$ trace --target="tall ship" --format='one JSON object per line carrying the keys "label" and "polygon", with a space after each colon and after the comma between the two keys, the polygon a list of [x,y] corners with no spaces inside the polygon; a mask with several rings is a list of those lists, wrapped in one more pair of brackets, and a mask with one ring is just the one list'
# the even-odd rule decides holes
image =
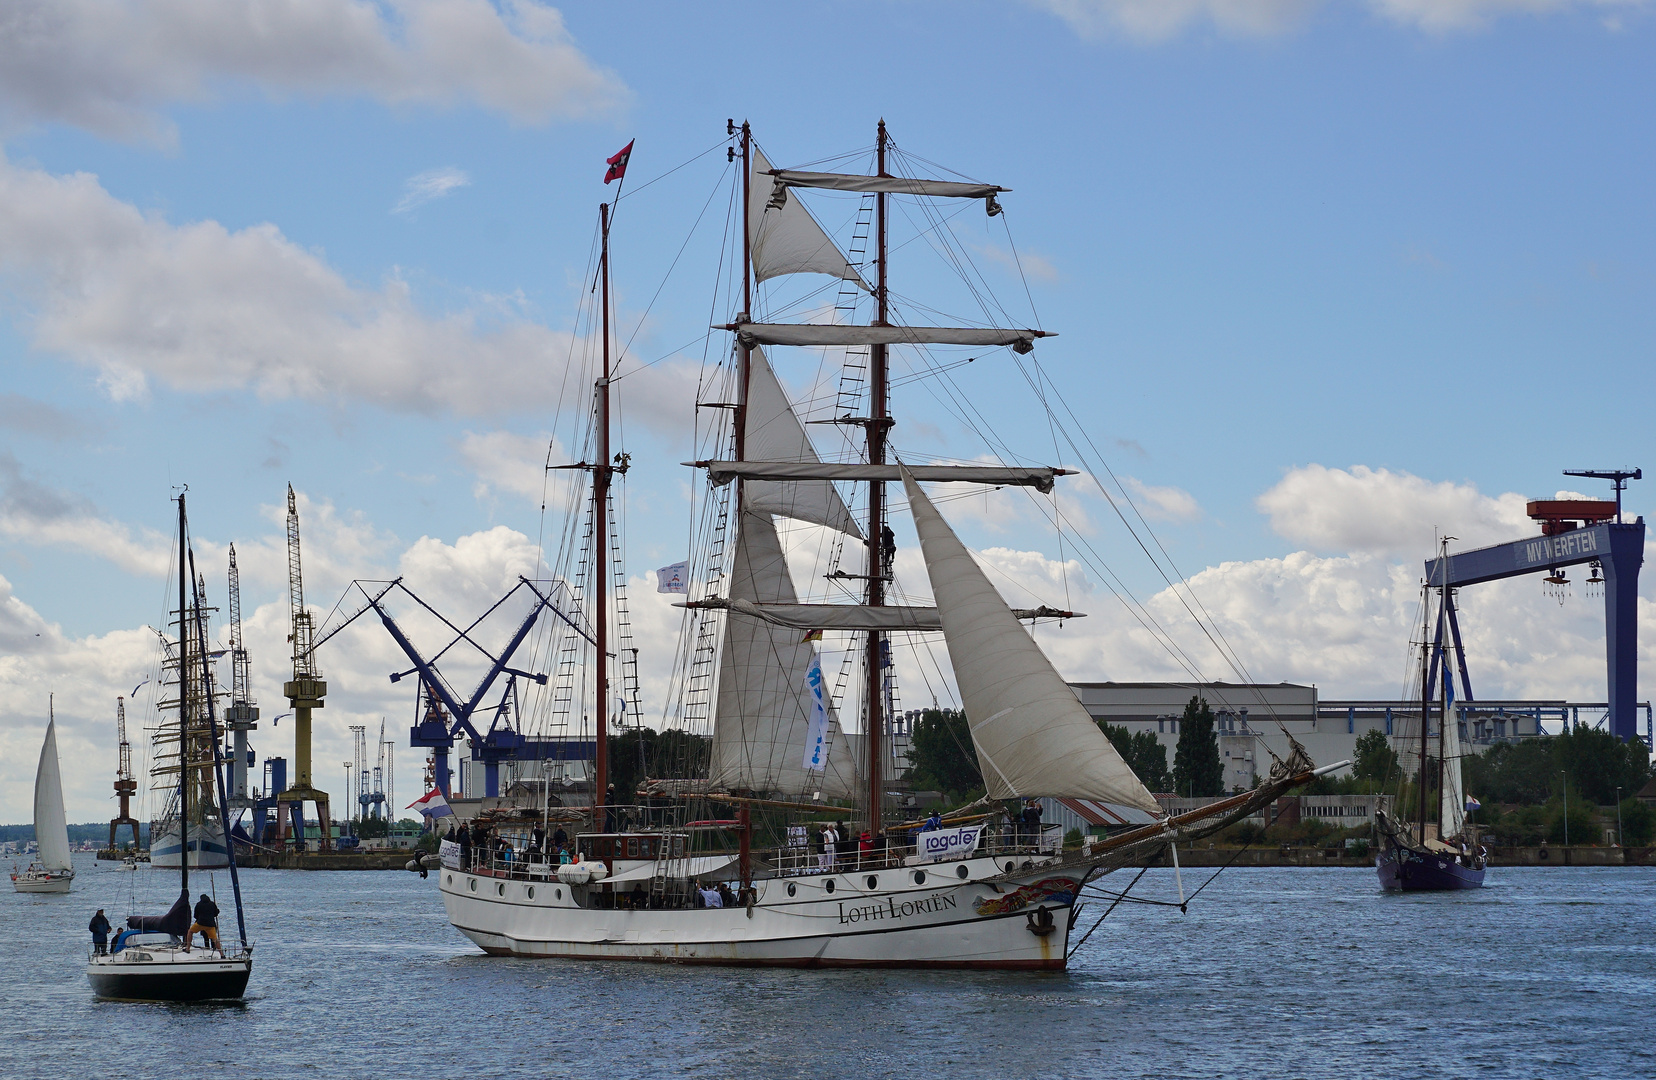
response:
{"label": "tall ship", "polygon": [[[179,869],[184,848],[182,824],[188,822],[189,866],[199,869],[221,869],[230,865],[223,815],[213,795],[212,744],[209,705],[222,712],[223,692],[215,688],[211,704],[201,692],[184,693],[185,689],[204,686],[215,657],[205,650],[184,648],[182,642],[200,637],[210,639],[208,620],[215,609],[181,605],[175,635],[158,634],[161,656],[156,707],[161,716],[150,731],[151,793],[161,811],[151,824],[150,860],[153,867]],[[196,580],[189,583],[204,591],[204,581]],[[191,798],[181,798],[188,784]]]}
{"label": "tall ship", "polygon": [[[684,594],[673,717],[683,751],[675,769],[658,755],[644,775],[610,748],[634,707],[627,618],[615,595],[618,509],[612,490],[630,462],[612,443],[612,392],[618,379],[611,307],[610,237],[615,202],[600,207],[593,327],[595,392],[580,469],[591,475],[569,535],[583,619],[571,619],[551,651],[580,650],[579,687],[552,691],[566,714],[579,697],[597,714],[591,798],[542,808],[533,822],[500,815],[489,833],[443,844],[439,885],[450,922],[489,954],[746,965],[1063,969],[1086,883],[1235,822],[1318,772],[1298,747],[1257,789],[1170,819],[1104,736],[1023,623],[1075,615],[1055,608],[1011,609],[942,514],[925,485],[949,485],[948,492],[1028,487],[1048,493],[1067,470],[996,459],[944,462],[906,457],[892,441],[893,356],[910,349],[928,364],[939,347],[1021,357],[1052,334],[1032,327],[927,325],[899,319],[888,274],[893,203],[931,223],[974,202],[995,218],[1002,186],[912,175],[914,159],[899,157],[882,120],[867,171],[833,172],[773,168],[745,125],[729,125],[736,246],[715,320],[723,354],[698,403],[701,487],[696,496],[690,557],[663,588]],[[931,823],[919,821],[900,794],[893,740],[900,734],[894,646],[942,637],[987,793]],[[1142,824],[1089,849],[1067,850],[1041,829],[1009,821],[1002,803],[1041,796],[1096,799]],[[829,431],[839,433],[835,454],[820,453],[771,360],[799,353],[841,369]],[[839,301],[818,294],[756,314],[761,283],[799,273],[833,278]],[[932,602],[910,603],[896,575],[897,525],[906,515],[917,539]],[[840,198],[853,222],[851,248],[842,251],[803,202],[813,196]],[[784,321],[783,314],[815,310],[816,322]],[[562,853],[546,837],[568,836]]]}
{"label": "tall ship", "polygon": [[[1420,730],[1409,748],[1415,751],[1413,826],[1381,811],[1376,822],[1380,842],[1375,864],[1382,888],[1389,891],[1453,891],[1483,887],[1488,855],[1466,819],[1468,803],[1462,772],[1464,744],[1455,710],[1449,636],[1444,631],[1453,601],[1452,589],[1441,583],[1434,589],[1429,581],[1422,587],[1421,682]],[[1438,601],[1436,643],[1429,634],[1434,591]],[[1439,567],[1447,567],[1447,537],[1440,544]],[[1434,711],[1437,718],[1435,757],[1430,752]]]}

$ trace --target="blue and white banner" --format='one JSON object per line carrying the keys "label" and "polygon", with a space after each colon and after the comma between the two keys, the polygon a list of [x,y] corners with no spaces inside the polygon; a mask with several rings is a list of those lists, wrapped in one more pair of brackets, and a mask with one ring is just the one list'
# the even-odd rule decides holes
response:
{"label": "blue and white banner", "polygon": [[688,561],[681,561],[659,569],[655,572],[657,577],[657,593],[672,593],[683,594],[687,593],[688,570]]}
{"label": "blue and white banner", "polygon": [[806,674],[807,687],[810,697],[810,712],[805,744],[803,766],[807,771],[820,772],[825,769],[828,731],[828,717],[826,709],[823,677],[819,657],[814,651]]}
{"label": "blue and white banner", "polygon": [[920,861],[936,861],[961,856],[976,850],[984,825],[927,831],[916,834],[915,858]]}
{"label": "blue and white banner", "polygon": [[463,869],[460,865],[460,845],[454,841],[445,839],[440,842],[439,849],[440,860],[443,866],[450,869]]}

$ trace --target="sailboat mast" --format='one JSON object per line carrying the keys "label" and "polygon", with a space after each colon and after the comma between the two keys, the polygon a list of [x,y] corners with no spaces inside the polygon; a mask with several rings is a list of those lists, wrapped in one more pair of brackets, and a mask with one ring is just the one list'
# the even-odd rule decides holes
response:
{"label": "sailboat mast", "polygon": [[[867,698],[865,734],[870,831],[876,833],[881,829],[884,791],[883,762],[884,724],[882,634],[874,629],[867,634],[866,652]],[[884,464],[886,457],[888,394],[888,360],[886,344],[872,344],[870,351],[870,410],[867,429],[868,460],[871,465]],[[875,608],[884,604],[884,560],[882,552],[885,492],[883,481],[871,481],[869,492],[867,542],[867,604]],[[889,325],[887,278],[887,193],[877,192],[875,204],[877,265],[876,308],[875,326]],[[888,134],[882,118],[877,127],[876,162],[878,176],[886,178]]]}
{"label": "sailboat mast", "polygon": [[178,527],[179,537],[178,592],[179,635],[178,642],[179,703],[180,807],[179,819],[181,848],[180,858],[181,878],[181,896],[188,902],[189,813],[188,742],[188,642],[186,592],[186,578],[188,573],[185,494],[181,491],[178,498]]}
{"label": "sailboat mast", "polygon": [[1421,650],[1421,723],[1419,761],[1417,774],[1418,816],[1420,840],[1423,845],[1426,838],[1426,771],[1429,722],[1430,679],[1428,666],[1430,645],[1429,627],[1430,615],[1430,590],[1427,586],[1423,591],[1423,612]]}
{"label": "sailboat mast", "polygon": [[[741,127],[742,187],[742,250],[743,254],[742,273],[743,306],[737,322],[746,322],[752,319],[751,185],[751,128],[745,120]],[[734,460],[745,460],[745,432],[751,364],[751,347],[738,334],[738,381],[734,427]],[[744,481],[738,478],[736,485],[737,522],[740,522],[743,505]]]}
{"label": "sailboat mast", "polygon": [[609,205],[600,203],[601,244],[600,272],[601,284],[601,338],[602,374],[596,385],[595,460],[593,470],[594,565],[593,608],[595,616],[595,693],[597,700],[596,719],[593,827],[595,831],[605,831],[608,775],[608,620],[607,615],[608,537],[607,519],[609,494],[612,475],[610,463],[610,409],[609,392],[611,364],[610,315]]}
{"label": "sailboat mast", "polygon": [[[1443,811],[1443,796],[1445,779],[1447,739],[1447,725],[1453,722],[1449,711],[1449,646],[1447,632],[1440,632],[1442,677],[1439,689],[1440,707],[1439,748],[1437,771],[1439,797],[1437,801],[1438,809],[1439,841],[1443,840],[1445,823]],[[1447,631],[1448,612],[1447,607],[1449,599],[1445,570],[1440,581],[1440,591],[1439,624],[1442,631]],[[1439,567],[1446,567],[1448,540],[1441,541]]]}

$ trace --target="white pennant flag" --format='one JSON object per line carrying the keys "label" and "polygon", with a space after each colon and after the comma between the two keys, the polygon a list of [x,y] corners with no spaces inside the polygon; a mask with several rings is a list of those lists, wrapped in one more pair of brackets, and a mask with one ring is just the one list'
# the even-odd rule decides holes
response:
{"label": "white pennant flag", "polygon": [[681,561],[656,570],[657,580],[657,593],[674,593],[683,594],[687,593],[688,566],[687,561]]}

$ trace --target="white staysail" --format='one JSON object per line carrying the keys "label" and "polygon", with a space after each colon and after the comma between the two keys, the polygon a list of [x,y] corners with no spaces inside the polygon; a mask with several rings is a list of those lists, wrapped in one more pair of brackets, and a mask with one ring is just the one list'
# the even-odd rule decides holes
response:
{"label": "white staysail", "polygon": [[48,871],[61,872],[72,868],[62,791],[54,719],[49,722],[38,764],[34,795],[34,824],[40,862]]}
{"label": "white staysail", "polygon": [[1441,722],[1441,746],[1443,782],[1441,792],[1441,826],[1440,837],[1458,836],[1463,830],[1465,822],[1465,796],[1462,772],[1462,749],[1459,737],[1459,723],[1451,702]]}
{"label": "white staysail", "polygon": [[872,291],[833,241],[798,200],[776,200],[772,198],[773,184],[766,182],[772,165],[756,147],[753,152],[753,181],[750,186],[748,218],[752,267],[757,282],[793,273],[820,273],[856,282],[866,291]]}
{"label": "white staysail", "polygon": [[[756,348],[751,353],[746,407],[745,456],[760,461],[815,465],[821,462],[763,351]],[[801,480],[754,480],[745,485],[744,508],[757,512],[774,513],[797,520],[823,525],[860,539],[862,535],[847,507],[829,479]]]}
{"label": "white staysail", "polygon": [[1016,351],[1029,352],[1036,338],[1057,336],[1052,333],[1022,328],[998,328],[836,324],[742,323],[734,327],[741,339],[752,344],[798,346],[852,346],[930,344],[976,346],[1012,346]]}
{"label": "white staysail", "polygon": [[[853,795],[856,775],[830,706],[827,770],[810,774],[802,767],[812,708],[807,678],[815,648],[797,629],[773,626],[755,619],[730,619],[725,630],[715,708],[709,777],[713,787],[806,795],[819,791],[826,797],[844,798]],[[768,513],[745,512],[741,515],[731,577],[731,596],[748,601],[794,603],[797,598],[776,528]]]}
{"label": "white staysail", "polygon": [[1097,799],[1159,813],[1157,802],[1122,759],[1030,636],[907,469],[903,478],[961,696],[989,797],[1047,796]]}

